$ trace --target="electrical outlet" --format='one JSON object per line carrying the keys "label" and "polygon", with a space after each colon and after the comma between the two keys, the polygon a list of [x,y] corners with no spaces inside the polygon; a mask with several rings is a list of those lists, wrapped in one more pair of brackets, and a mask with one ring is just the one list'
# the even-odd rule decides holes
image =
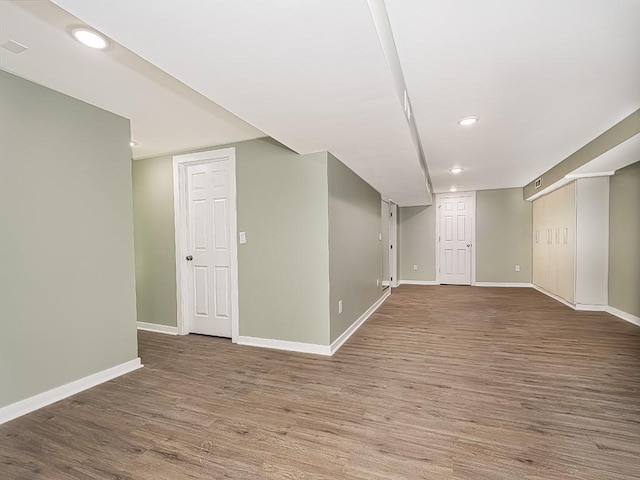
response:
{"label": "electrical outlet", "polygon": [[413,266],[413,270],[416,271],[418,270],[418,265],[414,264]]}
{"label": "electrical outlet", "polygon": [[380,281],[378,278],[376,281],[376,286],[379,286],[380,285]]}
{"label": "electrical outlet", "polygon": [[520,272],[521,270],[521,269],[520,265],[516,264],[515,266],[515,270],[516,272]]}
{"label": "electrical outlet", "polygon": [[338,302],[338,313],[341,314],[343,310],[343,302],[344,301],[340,300]]}

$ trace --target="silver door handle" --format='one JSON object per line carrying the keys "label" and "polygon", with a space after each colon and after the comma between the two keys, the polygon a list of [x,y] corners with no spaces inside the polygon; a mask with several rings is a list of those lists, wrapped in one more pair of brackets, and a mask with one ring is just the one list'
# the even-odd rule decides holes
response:
{"label": "silver door handle", "polygon": [[187,257],[186,255],[186,259],[187,261],[191,261],[193,260],[193,256],[192,255],[188,255]]}

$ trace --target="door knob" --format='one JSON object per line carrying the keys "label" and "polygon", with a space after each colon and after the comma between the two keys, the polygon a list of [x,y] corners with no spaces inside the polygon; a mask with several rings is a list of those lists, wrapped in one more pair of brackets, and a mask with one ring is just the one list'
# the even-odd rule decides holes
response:
{"label": "door knob", "polygon": [[465,246],[470,247],[471,247],[471,244],[468,244]]}
{"label": "door knob", "polygon": [[193,260],[193,256],[192,255],[188,255],[187,257],[186,255],[186,259],[187,261],[191,261]]}

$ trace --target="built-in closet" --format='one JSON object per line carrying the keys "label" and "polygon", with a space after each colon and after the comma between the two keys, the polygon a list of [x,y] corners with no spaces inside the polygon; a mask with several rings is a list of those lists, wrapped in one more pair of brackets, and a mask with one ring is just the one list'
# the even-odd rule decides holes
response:
{"label": "built-in closet", "polygon": [[608,176],[579,178],[533,201],[533,283],[542,290],[564,300],[576,309],[587,310],[603,310],[608,303],[608,250],[609,180]]}

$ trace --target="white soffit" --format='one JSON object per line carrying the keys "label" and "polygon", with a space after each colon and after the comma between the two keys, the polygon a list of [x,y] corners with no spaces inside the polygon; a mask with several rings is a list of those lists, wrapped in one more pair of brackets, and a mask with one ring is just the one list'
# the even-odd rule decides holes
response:
{"label": "white soffit", "polygon": [[0,0],[0,45],[11,39],[26,45],[29,49],[17,55],[0,48],[0,68],[45,86],[127,118],[131,120],[132,138],[139,144],[132,150],[136,158],[263,137],[264,134],[143,59],[117,44],[106,51],[91,50],[75,41],[68,32],[70,26],[83,23],[49,1],[32,2]]}
{"label": "white soffit", "polygon": [[163,70],[299,153],[329,150],[385,196],[402,205],[416,205],[428,202],[425,180],[393,82],[366,0],[276,0],[268,2],[247,2],[223,0],[188,0],[159,2],[155,0],[118,1],[106,0],[56,0],[56,3]]}
{"label": "white soffit", "polygon": [[[432,0],[428,1],[386,0],[389,17],[424,148],[435,192],[447,191],[453,183],[461,190],[521,187],[570,155],[640,107],[640,3],[636,0]],[[464,128],[457,124],[458,119],[475,114],[481,118],[476,125]],[[454,166],[464,167],[464,174],[453,176],[447,170]]]}

